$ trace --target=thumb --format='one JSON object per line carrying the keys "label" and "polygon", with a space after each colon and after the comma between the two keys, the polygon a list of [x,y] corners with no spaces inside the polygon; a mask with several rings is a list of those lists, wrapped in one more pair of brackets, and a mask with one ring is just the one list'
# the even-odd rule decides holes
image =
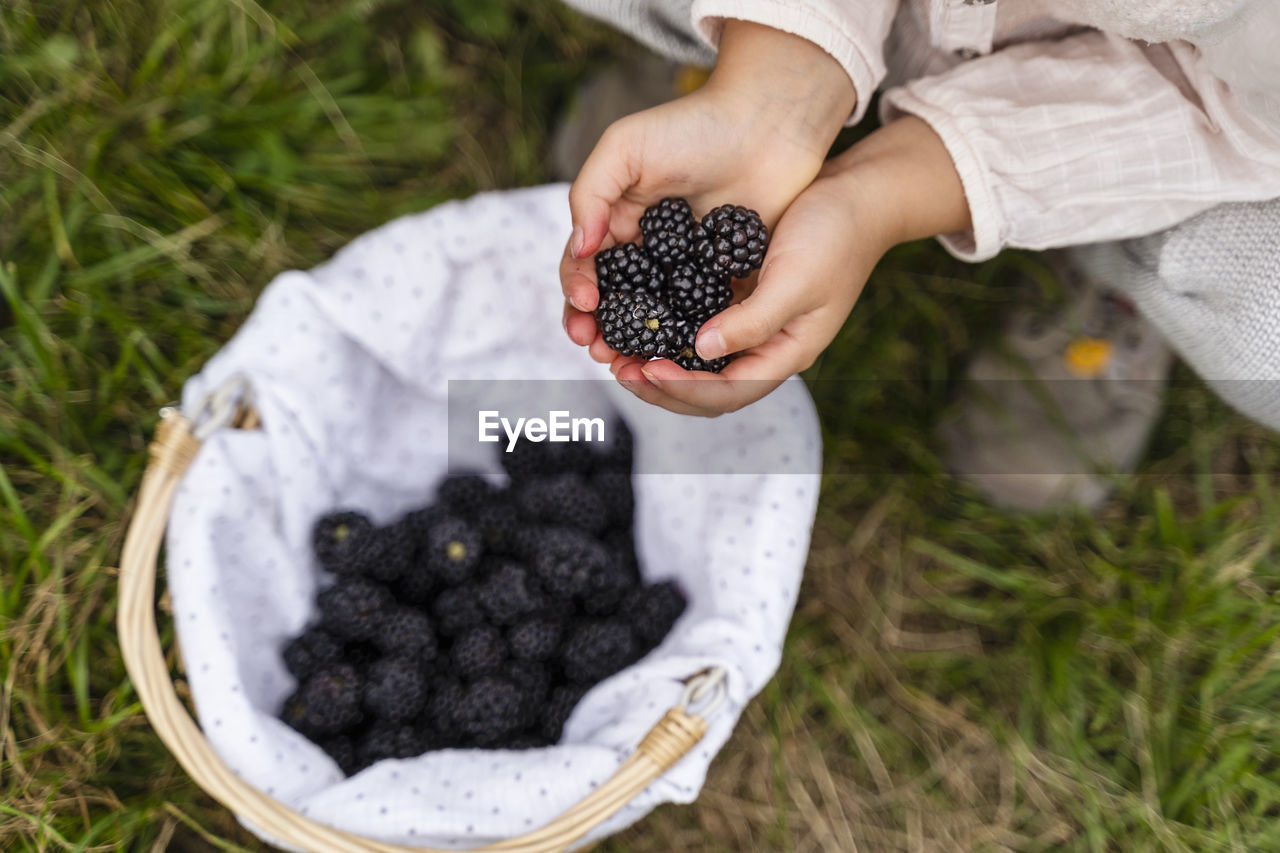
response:
{"label": "thumb", "polygon": [[587,159],[569,190],[569,203],[573,228],[569,249],[574,258],[580,258],[593,254],[599,247],[608,233],[611,220],[612,208],[635,182],[630,154],[625,143],[625,133],[616,122],[606,130]]}
{"label": "thumb", "polygon": [[767,258],[756,288],[747,298],[711,318],[699,329],[695,347],[699,356],[705,359],[713,359],[761,345],[778,333],[786,324],[812,307],[808,288],[804,286],[809,280],[805,270],[787,266],[785,256],[776,260]]}

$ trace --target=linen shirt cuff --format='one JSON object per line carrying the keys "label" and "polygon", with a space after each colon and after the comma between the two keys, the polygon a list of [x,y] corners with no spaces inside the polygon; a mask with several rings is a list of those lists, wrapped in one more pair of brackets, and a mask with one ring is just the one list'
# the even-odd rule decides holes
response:
{"label": "linen shirt cuff", "polygon": [[879,110],[883,124],[908,114],[914,115],[926,122],[937,133],[951,157],[961,181],[971,216],[971,230],[938,235],[937,239],[953,257],[969,262],[980,262],[995,256],[1004,247],[1003,218],[989,180],[990,171],[984,164],[977,150],[953,116],[916,97],[906,88],[889,89],[882,97]]}
{"label": "linen shirt cuff", "polygon": [[850,31],[837,15],[815,5],[800,5],[791,0],[694,0],[691,9],[692,23],[695,31],[709,47],[717,51],[726,19],[750,21],[801,37],[816,45],[835,59],[850,77],[857,99],[852,113],[845,121],[846,126],[857,124],[865,114],[873,93],[885,76],[882,47],[893,14],[879,16],[883,21],[876,20],[873,28],[878,31],[870,37]]}

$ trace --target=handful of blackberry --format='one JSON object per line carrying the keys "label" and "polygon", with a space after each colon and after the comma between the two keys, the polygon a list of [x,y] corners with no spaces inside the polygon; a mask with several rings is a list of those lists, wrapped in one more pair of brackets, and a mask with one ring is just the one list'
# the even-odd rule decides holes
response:
{"label": "handful of blackberry", "polygon": [[624,356],[669,357],[685,369],[719,373],[730,361],[724,357],[707,362],[697,356],[694,346],[698,330],[710,317],[727,308],[733,297],[731,279],[744,277],[761,266],[770,235],[757,212],[737,205],[724,205],[711,210],[699,222],[685,199],[667,198],[646,209],[639,220],[643,243],[627,243],[596,253],[596,267],[600,301],[595,315],[605,343]]}
{"label": "handful of blackberry", "polygon": [[566,452],[563,446],[537,442],[520,454],[502,454],[511,484],[501,488],[474,474],[452,475],[437,487],[437,501],[381,528],[359,513],[339,510],[318,519],[313,529],[313,549],[332,582],[317,595],[318,620],[282,649],[283,662],[299,685],[284,703],[279,717],[322,747],[349,776],[384,758],[406,758],[442,748],[528,748],[554,744],[576,702],[594,684],[641,658],[661,642],[685,608],[685,597],[673,582],[645,585],[640,579],[632,534],[631,438],[619,421],[617,442],[610,452]]}

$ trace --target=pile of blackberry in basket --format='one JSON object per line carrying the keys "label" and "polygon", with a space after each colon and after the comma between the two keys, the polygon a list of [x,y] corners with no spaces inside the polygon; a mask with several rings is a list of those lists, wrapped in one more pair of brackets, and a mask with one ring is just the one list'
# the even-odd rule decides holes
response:
{"label": "pile of blackberry in basket", "polygon": [[643,242],[622,244],[596,253],[595,262],[600,301],[594,314],[604,342],[621,355],[671,359],[685,369],[720,373],[729,362],[727,357],[706,361],[697,355],[694,346],[698,330],[711,317],[728,307],[733,298],[732,279],[744,278],[761,266],[768,245],[769,231],[756,212],[741,206],[725,205],[714,208],[698,221],[685,199],[668,198],[646,209],[639,222]]}
{"label": "pile of blackberry in basket", "polygon": [[283,704],[280,718],[323,748],[348,776],[384,758],[406,758],[442,748],[528,748],[556,744],[571,710],[590,687],[641,658],[662,640],[685,608],[685,599],[675,582],[642,583],[632,535],[631,439],[616,420],[617,441],[607,454],[582,443],[522,443],[501,456],[510,484],[500,488],[478,474],[451,475],[438,484],[436,502],[381,528],[357,512],[339,511],[320,517],[313,530],[314,553],[333,581],[317,595],[318,619],[283,649],[284,663],[299,685]]}

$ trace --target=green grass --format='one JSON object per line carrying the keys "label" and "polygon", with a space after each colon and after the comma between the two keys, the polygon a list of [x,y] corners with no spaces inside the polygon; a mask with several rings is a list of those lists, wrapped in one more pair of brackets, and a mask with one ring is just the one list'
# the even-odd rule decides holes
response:
{"label": "green grass", "polygon": [[[14,2],[0,8],[0,692],[0,850],[262,849],[231,817],[190,783],[150,730],[124,672],[114,632],[116,561],[157,411],[233,332],[274,273],[319,262],[354,236],[394,216],[485,189],[543,182],[548,128],[579,80],[625,47],[624,40],[558,6],[527,0],[393,2],[158,0],[82,3]],[[1144,466],[1097,516],[1015,517],[995,512],[943,475],[930,434],[963,356],[992,335],[1019,279],[1044,277],[1036,260],[1013,252],[971,269],[923,243],[897,249],[876,273],[851,321],[810,376],[827,435],[827,477],[804,588],[779,675],[751,707],[693,807],[664,807],[603,850],[1280,850],[1280,444],[1189,380],[1177,383]],[[848,375],[893,380],[887,383],[836,383]]]}

